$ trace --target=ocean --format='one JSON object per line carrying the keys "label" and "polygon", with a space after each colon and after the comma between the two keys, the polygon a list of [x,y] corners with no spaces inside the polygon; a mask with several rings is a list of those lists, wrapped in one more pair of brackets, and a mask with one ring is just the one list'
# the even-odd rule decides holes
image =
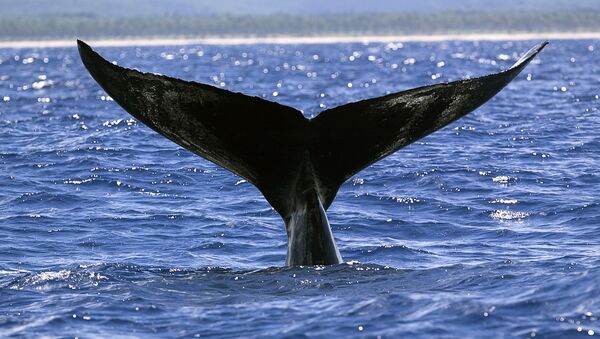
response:
{"label": "ocean", "polygon": [[[343,185],[327,214],[345,264],[323,267],[284,267],[287,241],[283,222],[255,187],[231,173],[187,151],[133,119],[99,88],[84,68],[74,48],[0,49],[0,337],[251,337],[382,337],[465,338],[496,337],[561,338],[600,336],[600,64],[600,43],[595,40],[556,40],[549,45],[507,88],[473,113],[361,171]],[[97,48],[103,56],[124,66],[205,83],[293,106],[310,118],[326,108],[419,86],[484,75],[508,68],[537,41],[392,43],[209,45]]]}

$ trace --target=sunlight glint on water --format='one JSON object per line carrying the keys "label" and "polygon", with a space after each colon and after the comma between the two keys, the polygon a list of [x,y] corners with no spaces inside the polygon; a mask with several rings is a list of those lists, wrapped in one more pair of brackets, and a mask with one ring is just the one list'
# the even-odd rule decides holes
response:
{"label": "sunlight glint on water", "polygon": [[[328,215],[343,258],[351,263],[332,267],[284,268],[286,245],[283,223],[252,185],[179,147],[132,119],[107,96],[84,70],[74,49],[0,49],[0,193],[0,336],[124,336],[133,335],[257,337],[330,336],[336,335],[452,337],[507,335],[521,337],[551,337],[596,336],[600,330],[600,269],[599,139],[600,73],[597,41],[554,41],[526,71],[490,102],[472,114],[357,174],[343,186]],[[536,42],[465,42],[311,45],[183,46],[98,49],[102,54],[124,66],[194,80],[291,105],[313,117],[325,108],[418,86],[492,73],[507,68]]]}

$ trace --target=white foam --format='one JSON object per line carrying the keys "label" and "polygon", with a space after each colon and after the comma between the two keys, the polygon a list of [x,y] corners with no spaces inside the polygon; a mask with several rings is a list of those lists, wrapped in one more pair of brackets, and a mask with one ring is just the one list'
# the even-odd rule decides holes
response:
{"label": "white foam", "polygon": [[499,220],[506,220],[523,219],[529,216],[529,214],[524,212],[513,211],[505,210],[496,210],[489,215],[492,219]]}

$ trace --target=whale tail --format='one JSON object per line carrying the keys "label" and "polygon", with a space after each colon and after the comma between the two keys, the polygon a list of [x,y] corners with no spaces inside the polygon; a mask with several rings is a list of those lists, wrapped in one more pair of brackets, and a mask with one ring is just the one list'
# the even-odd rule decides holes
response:
{"label": "whale tail", "polygon": [[[341,258],[334,243],[324,211],[331,205],[341,184],[360,170],[469,113],[490,99],[520,73],[523,69],[545,46],[547,42],[535,46],[510,68],[502,72],[482,77],[421,87],[376,98],[351,103],[323,111],[313,119],[307,119],[296,109],[256,97],[247,96],[208,85],[124,68],[108,62],[83,42],[78,40],[79,53],[85,66],[92,76],[114,100],[138,120],[181,146],[227,169],[254,184],[285,221],[289,239],[288,264],[323,264],[339,262]],[[315,223],[324,226],[313,229]]]}

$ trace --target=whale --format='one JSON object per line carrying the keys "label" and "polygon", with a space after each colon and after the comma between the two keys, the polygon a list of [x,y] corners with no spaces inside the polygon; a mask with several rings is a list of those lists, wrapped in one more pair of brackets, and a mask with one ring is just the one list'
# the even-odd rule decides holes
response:
{"label": "whale", "polygon": [[310,119],[297,109],[258,97],[230,91],[210,85],[122,67],[107,61],[83,41],[77,40],[79,53],[83,64],[93,78],[115,102],[140,122],[186,149],[226,169],[253,184],[283,220],[288,240],[286,266],[334,265],[343,262],[332,232],[326,211],[332,204],[341,185],[362,169],[470,113],[493,97],[514,79],[549,42],[543,42],[530,49],[511,67],[501,72],[474,78],[419,87],[379,97],[349,103],[325,110]]}

